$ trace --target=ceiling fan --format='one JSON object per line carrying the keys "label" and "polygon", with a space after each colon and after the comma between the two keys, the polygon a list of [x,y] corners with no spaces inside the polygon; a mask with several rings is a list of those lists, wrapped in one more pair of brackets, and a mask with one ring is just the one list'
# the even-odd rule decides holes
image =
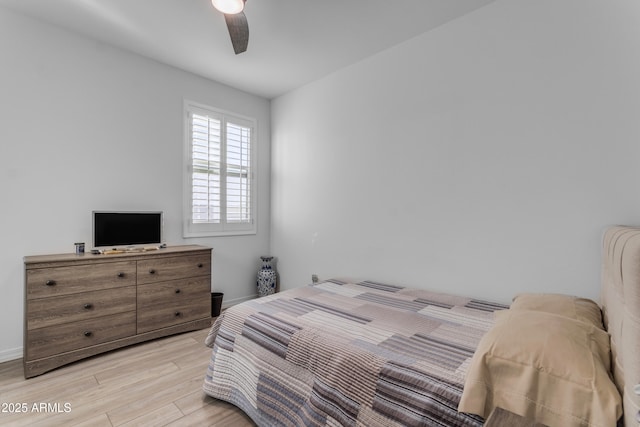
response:
{"label": "ceiling fan", "polygon": [[236,55],[246,51],[248,45],[249,33],[248,23],[245,15],[243,11],[246,0],[211,0],[213,5],[216,9],[224,14],[225,19],[230,36],[234,51]]}

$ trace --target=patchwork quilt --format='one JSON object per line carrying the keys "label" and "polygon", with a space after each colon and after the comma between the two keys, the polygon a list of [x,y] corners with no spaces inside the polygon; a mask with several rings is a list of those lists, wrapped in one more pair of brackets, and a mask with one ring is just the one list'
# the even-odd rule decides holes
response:
{"label": "patchwork quilt", "polygon": [[234,404],[261,426],[482,426],[483,418],[457,411],[467,369],[480,339],[493,324],[493,311],[509,308],[501,304],[368,281],[355,283],[339,280],[330,280],[318,284],[294,289],[243,303],[227,309],[213,324],[205,343],[213,349],[203,388],[208,395]]}

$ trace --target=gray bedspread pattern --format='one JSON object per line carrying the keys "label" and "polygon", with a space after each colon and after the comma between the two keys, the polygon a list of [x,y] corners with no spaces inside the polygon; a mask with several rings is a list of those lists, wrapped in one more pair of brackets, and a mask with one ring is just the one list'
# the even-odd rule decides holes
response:
{"label": "gray bedspread pattern", "polygon": [[480,426],[484,421],[476,416],[457,412],[466,370],[480,338],[493,325],[493,311],[507,306],[461,297],[366,281],[358,283],[330,280],[316,285],[298,288],[230,307],[215,321],[205,343],[213,349],[203,388],[207,394],[238,406],[260,426]]}

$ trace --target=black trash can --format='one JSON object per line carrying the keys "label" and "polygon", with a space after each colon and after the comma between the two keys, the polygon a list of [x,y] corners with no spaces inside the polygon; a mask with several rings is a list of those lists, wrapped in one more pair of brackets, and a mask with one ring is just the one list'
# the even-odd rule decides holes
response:
{"label": "black trash can", "polygon": [[211,295],[211,316],[213,317],[217,317],[220,315],[223,297],[223,293],[217,292],[212,292]]}

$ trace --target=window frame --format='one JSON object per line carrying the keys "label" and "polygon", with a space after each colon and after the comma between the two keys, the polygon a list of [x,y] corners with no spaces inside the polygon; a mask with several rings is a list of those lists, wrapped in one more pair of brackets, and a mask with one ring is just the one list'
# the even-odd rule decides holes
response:
{"label": "window frame", "polygon": [[[257,178],[257,119],[241,115],[184,99],[183,116],[184,120],[183,151],[183,238],[253,235],[257,233]],[[204,115],[221,120],[221,127],[222,131],[221,142],[221,177],[227,174],[225,153],[227,144],[225,130],[228,123],[250,128],[249,145],[249,222],[227,222],[227,201],[223,198],[220,203],[221,207],[221,214],[220,223],[195,223],[192,216],[193,200],[193,165],[192,116],[193,114]]]}

